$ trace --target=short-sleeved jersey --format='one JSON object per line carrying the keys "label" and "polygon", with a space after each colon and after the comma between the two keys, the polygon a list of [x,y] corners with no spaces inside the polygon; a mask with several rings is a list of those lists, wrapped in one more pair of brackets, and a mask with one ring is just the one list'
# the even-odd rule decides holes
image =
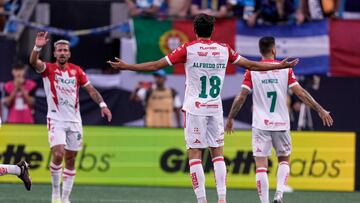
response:
{"label": "short-sleeved jersey", "polygon": [[220,95],[224,81],[225,73],[228,62],[236,63],[240,60],[241,56],[226,44],[222,44],[209,40],[202,39],[187,43],[186,43],[176,49],[171,53],[165,57],[169,65],[184,63],[185,65],[186,82],[185,95],[183,105],[183,110],[195,115],[211,116],[222,113],[222,103]]}
{"label": "short-sleeved jersey", "polygon": [[85,73],[79,66],[69,63],[67,65],[66,69],[62,70],[56,63],[46,63],[44,71],[41,73],[43,80],[47,101],[48,106],[48,110],[47,117],[55,120],[75,122],[81,122],[80,110],[79,103],[79,87],[88,85],[90,83]]}
{"label": "short-sleeved jersey", "polygon": [[[253,120],[252,126],[262,130],[275,131],[290,130],[289,112],[286,103],[288,89],[298,84],[292,69],[281,69],[283,70],[263,71],[246,71],[242,87],[247,89],[253,92]],[[279,61],[271,60],[263,60],[264,63],[279,63]]]}

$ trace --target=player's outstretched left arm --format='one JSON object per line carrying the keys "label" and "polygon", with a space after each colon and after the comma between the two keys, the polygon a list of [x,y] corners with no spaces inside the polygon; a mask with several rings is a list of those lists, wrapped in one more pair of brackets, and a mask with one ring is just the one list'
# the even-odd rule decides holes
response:
{"label": "player's outstretched left arm", "polygon": [[225,132],[228,134],[234,133],[233,132],[233,121],[236,116],[242,107],[246,100],[248,95],[250,92],[248,89],[244,88],[243,87],[240,93],[235,99],[232,105],[228,118],[225,128]]}
{"label": "player's outstretched left arm", "polygon": [[282,63],[276,64],[266,63],[258,62],[246,59],[245,57],[241,57],[239,61],[236,63],[239,65],[253,71],[264,71],[278,69],[282,69],[291,68],[295,66],[299,63],[299,59],[295,59],[291,61],[289,61],[288,62],[289,58],[285,58],[285,59],[280,62]]}
{"label": "player's outstretched left arm", "polygon": [[313,97],[304,89],[299,85],[296,85],[291,88],[294,93],[299,97],[299,99],[318,113],[323,122],[323,125],[329,127],[333,125],[333,120],[331,116],[330,117],[330,112],[325,110],[321,105],[317,103]]}
{"label": "player's outstretched left arm", "polygon": [[95,102],[100,106],[101,110],[101,116],[104,117],[106,116],[109,123],[112,119],[112,114],[110,110],[109,110],[100,93],[90,84],[87,85],[83,87],[85,88],[85,89],[93,100]]}
{"label": "player's outstretched left arm", "polygon": [[117,70],[123,70],[142,71],[156,71],[162,68],[169,66],[169,65],[165,58],[163,58],[157,61],[154,61],[137,64],[128,64],[122,60],[116,57],[115,56],[115,61],[107,61],[107,63],[111,65],[111,67]]}

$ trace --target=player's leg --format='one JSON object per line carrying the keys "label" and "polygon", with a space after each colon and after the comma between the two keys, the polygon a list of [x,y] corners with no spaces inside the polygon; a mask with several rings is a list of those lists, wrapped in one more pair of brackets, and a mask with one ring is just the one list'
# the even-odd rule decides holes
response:
{"label": "player's leg", "polygon": [[62,168],[62,162],[64,158],[65,151],[64,148],[64,144],[58,144],[60,145],[56,145],[51,148],[51,152],[52,156],[50,164],[50,168],[52,184],[52,202],[57,203],[57,202],[61,202],[61,192],[60,188],[61,184],[61,178],[63,169]]}
{"label": "player's leg", "polygon": [[267,173],[268,169],[268,158],[271,154],[272,144],[270,131],[264,131],[259,129],[253,128],[252,131],[252,142],[253,154],[255,159],[256,167],[256,184],[258,192],[258,193],[261,203],[269,203],[269,182]]}
{"label": "player's leg", "polygon": [[73,186],[76,173],[75,166],[75,161],[77,153],[77,151],[75,151],[65,150],[65,168],[63,174],[63,185],[62,190],[63,190],[62,194],[62,198],[61,198],[63,203],[67,203],[70,202],[69,199]]}
{"label": "player's leg", "polygon": [[60,190],[62,171],[62,162],[64,158],[65,151],[64,147],[66,143],[66,136],[63,122],[54,120],[48,118],[48,140],[50,145],[51,151],[51,155],[50,168],[52,184],[52,202],[55,203],[61,202],[61,190]]}
{"label": "player's leg", "polygon": [[217,188],[218,200],[219,203],[226,203],[226,180],[227,172],[223,154],[224,138],[224,133],[223,116],[224,115],[220,114],[216,116],[208,116],[207,137],[207,141],[210,147],[209,147],[211,155],[214,168],[216,187]]}
{"label": "player's leg", "polygon": [[8,174],[17,175],[23,182],[27,190],[30,190],[31,188],[32,182],[28,171],[29,167],[28,163],[27,163],[23,160],[21,161],[15,165],[12,165],[0,164],[0,176]]}
{"label": "player's leg", "polygon": [[226,203],[226,180],[227,172],[223,154],[223,147],[210,147],[211,157],[212,155],[212,160],[214,168],[216,186],[217,190],[218,198],[218,202],[221,203]]}
{"label": "player's leg", "polygon": [[207,203],[206,197],[205,184],[205,176],[202,164],[202,149],[207,148],[208,146],[204,135],[206,132],[206,116],[199,116],[186,113],[185,119],[184,130],[186,143],[186,147],[188,151],[189,164],[190,168],[190,175],[192,182],[194,191],[198,201],[198,203]]}
{"label": "player's leg", "polygon": [[66,135],[65,158],[65,168],[63,173],[63,177],[62,198],[61,198],[63,203],[67,203],[71,202],[69,200],[71,192],[73,187],[76,174],[75,163],[77,152],[81,150],[83,142],[83,131],[81,123],[76,123],[71,122],[67,123],[67,125],[70,130],[67,131]]}
{"label": "player's leg", "polygon": [[278,159],[277,180],[277,185],[276,192],[274,198],[274,203],[279,203],[283,202],[283,195],[285,188],[286,188],[288,179],[290,174],[290,170],[289,163],[292,145],[291,147],[291,141],[290,132],[288,131],[275,131],[277,132],[273,132],[272,139],[273,145],[275,149]]}

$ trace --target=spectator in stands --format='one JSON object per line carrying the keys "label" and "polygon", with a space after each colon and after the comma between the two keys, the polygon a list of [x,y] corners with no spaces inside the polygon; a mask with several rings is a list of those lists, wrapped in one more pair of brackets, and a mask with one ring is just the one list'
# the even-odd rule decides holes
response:
{"label": "spectator in stands", "polygon": [[0,0],[0,33],[3,29],[6,21],[6,17],[5,14],[6,14],[4,6],[5,4],[5,0]]}
{"label": "spectator in stands", "polygon": [[228,0],[228,3],[231,10],[233,10],[233,14],[240,17],[244,20],[246,21],[247,25],[251,27],[255,25],[259,13],[258,12],[258,8],[256,7],[258,0]]}
{"label": "spectator in stands", "polygon": [[286,23],[290,23],[295,22],[293,23],[301,24],[304,22],[305,18],[303,9],[306,0],[260,0],[260,5],[259,15],[260,21],[261,21],[266,24]]}
{"label": "spectator in stands", "polygon": [[131,16],[135,17],[136,16],[156,16],[158,12],[164,1],[165,0],[126,0],[126,3],[127,5]]}
{"label": "spectator in stands", "polygon": [[208,15],[211,15],[217,18],[223,18],[227,16],[228,14],[227,5],[227,1],[225,0],[192,0],[191,7],[191,15],[194,16],[195,16],[201,13],[204,13]]}
{"label": "spectator in stands", "polygon": [[168,15],[172,17],[183,18],[184,18],[187,16],[190,6],[191,1],[189,0],[167,0],[168,11]]}
{"label": "spectator in stands", "polygon": [[8,123],[34,123],[33,112],[33,108],[35,101],[33,96],[35,92],[36,87],[36,83],[34,81],[25,79],[26,67],[22,64],[19,63],[14,65],[12,70],[12,74],[14,78],[13,80],[6,83],[5,84],[4,88],[6,95],[4,102],[9,109],[8,120],[7,118]]}
{"label": "spectator in stands", "polygon": [[166,81],[166,71],[162,70],[154,72],[155,84],[150,85],[147,83],[142,84],[142,88],[137,88],[132,95],[131,99],[139,102],[143,100],[145,107],[145,115],[146,113],[145,122],[145,127],[174,127],[173,121],[174,113],[175,113],[177,124],[176,122],[176,127],[181,127],[180,116],[181,102],[176,90],[166,87],[165,83]]}

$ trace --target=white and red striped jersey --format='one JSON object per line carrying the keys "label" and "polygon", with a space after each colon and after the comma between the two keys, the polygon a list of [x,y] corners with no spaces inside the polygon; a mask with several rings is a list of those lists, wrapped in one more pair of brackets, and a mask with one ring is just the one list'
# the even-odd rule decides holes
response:
{"label": "white and red striped jersey", "polygon": [[46,63],[44,71],[41,73],[43,80],[47,101],[48,106],[48,110],[47,117],[55,120],[75,122],[81,122],[80,110],[79,103],[79,87],[88,85],[90,83],[85,73],[79,66],[69,63],[66,64],[67,68],[63,70],[55,63]]}
{"label": "white and red striped jersey", "polygon": [[228,45],[209,40],[201,39],[192,42],[186,43],[176,49],[171,53],[165,57],[169,65],[172,65],[180,63],[184,63],[185,66],[186,82],[185,96],[183,106],[183,110],[195,115],[209,116],[218,114],[223,112],[221,97],[220,98],[221,91],[224,81],[225,73],[228,62],[236,63],[240,60],[241,56]]}
{"label": "white and red striped jersey", "polygon": [[[286,102],[288,89],[298,84],[292,69],[281,69],[283,70],[263,71],[246,71],[242,87],[252,91],[253,97],[253,113],[252,126],[258,129],[272,131],[290,130],[290,126],[289,111]],[[280,63],[279,61],[273,60],[263,60],[264,63]]]}

